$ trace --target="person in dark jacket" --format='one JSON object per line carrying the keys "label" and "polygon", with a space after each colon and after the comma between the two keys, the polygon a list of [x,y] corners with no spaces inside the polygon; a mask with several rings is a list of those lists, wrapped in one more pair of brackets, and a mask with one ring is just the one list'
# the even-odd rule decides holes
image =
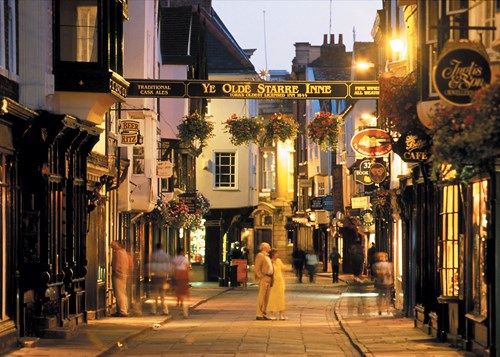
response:
{"label": "person in dark jacket", "polygon": [[338,283],[339,281],[339,274],[340,258],[341,258],[337,247],[334,247],[331,254],[329,258],[330,258],[332,269],[332,282],[334,283]]}
{"label": "person in dark jacket", "polygon": [[306,255],[304,251],[300,247],[296,247],[292,253],[292,261],[294,270],[299,283],[302,283],[303,270],[305,265],[306,257]]}

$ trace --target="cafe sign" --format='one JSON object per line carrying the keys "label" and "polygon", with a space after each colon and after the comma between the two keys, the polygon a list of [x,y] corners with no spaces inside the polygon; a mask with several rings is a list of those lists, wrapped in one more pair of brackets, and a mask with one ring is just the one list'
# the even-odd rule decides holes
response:
{"label": "cafe sign", "polygon": [[474,94],[482,87],[491,82],[491,70],[486,51],[481,43],[465,41],[456,42],[450,41],[445,44],[441,55],[433,71],[433,84],[440,98],[447,103],[456,106],[466,106],[471,104]]}
{"label": "cafe sign", "polygon": [[389,133],[381,129],[374,128],[370,129],[366,129],[360,131],[352,137],[351,141],[351,145],[354,151],[361,155],[365,157],[379,157],[387,155],[392,149],[391,143],[391,139]]}
{"label": "cafe sign", "polygon": [[410,132],[402,134],[396,143],[393,143],[393,148],[394,152],[400,156],[404,162],[425,162],[429,160],[430,156],[431,146],[429,140],[429,138],[425,135]]}

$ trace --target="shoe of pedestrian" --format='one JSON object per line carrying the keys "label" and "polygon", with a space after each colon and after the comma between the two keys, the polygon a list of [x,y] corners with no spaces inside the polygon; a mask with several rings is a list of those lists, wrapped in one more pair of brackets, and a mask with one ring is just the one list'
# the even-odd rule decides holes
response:
{"label": "shoe of pedestrian", "polygon": [[118,312],[114,312],[116,313],[113,313],[109,316],[116,317],[122,317],[122,314]]}
{"label": "shoe of pedestrian", "polygon": [[188,306],[183,306],[183,317],[186,318],[187,318],[189,314],[189,310]]}
{"label": "shoe of pedestrian", "polygon": [[164,308],[163,310],[163,314],[165,315],[169,315],[169,309],[168,308]]}
{"label": "shoe of pedestrian", "polygon": [[157,313],[157,309],[154,305],[151,309],[151,314],[156,315]]}
{"label": "shoe of pedestrian", "polygon": [[271,319],[266,316],[258,316],[257,315],[256,320],[269,320]]}
{"label": "shoe of pedestrian", "polygon": [[280,316],[279,320],[288,320],[288,317],[284,315]]}

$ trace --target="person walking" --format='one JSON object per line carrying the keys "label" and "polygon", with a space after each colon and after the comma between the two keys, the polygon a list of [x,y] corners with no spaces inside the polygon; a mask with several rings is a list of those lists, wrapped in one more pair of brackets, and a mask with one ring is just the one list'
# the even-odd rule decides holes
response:
{"label": "person walking", "polygon": [[174,267],[174,290],[177,300],[176,306],[182,307],[183,311],[183,315],[186,319],[188,317],[189,307],[185,304],[185,299],[189,297],[189,268],[190,266],[188,258],[185,256],[185,252],[184,248],[177,248],[177,255],[172,259],[172,263]]}
{"label": "person walking", "polygon": [[150,269],[151,279],[151,296],[154,301],[151,311],[152,314],[156,314],[158,310],[158,299],[160,299],[162,313],[168,316],[169,312],[168,305],[165,301],[165,286],[166,286],[171,263],[169,255],[165,252],[162,249],[161,243],[157,243],[151,257]]}
{"label": "person walking", "polygon": [[377,298],[377,302],[378,312],[381,316],[383,309],[389,314],[389,308],[392,304],[392,294],[394,286],[393,268],[392,263],[388,262],[388,254],[384,252],[377,252],[374,256],[374,262],[372,268],[372,272],[375,278],[375,288],[378,294]]}
{"label": "person walking", "polygon": [[269,254],[271,247],[268,243],[262,242],[259,247],[259,252],[256,256],[254,266],[255,278],[254,280],[259,286],[256,308],[256,320],[271,320],[266,314],[269,295],[273,277],[273,266]]}
{"label": "person walking", "polygon": [[315,276],[318,263],[318,258],[315,252],[313,251],[309,251],[306,255],[306,268],[308,272],[309,276],[309,282],[312,283],[315,281]]}
{"label": "person walking", "polygon": [[[288,319],[285,313],[285,282],[283,272],[284,265],[282,261],[279,257],[279,253],[277,249],[271,249],[270,254],[271,259],[273,267],[273,283],[270,289],[269,298],[267,308],[271,319],[279,318],[279,320],[284,320]],[[272,316],[276,313],[276,317]]]}
{"label": "person walking", "polygon": [[372,270],[372,266],[374,262],[374,256],[376,252],[375,244],[372,242],[367,252],[367,260],[369,272],[369,276],[373,278]]}
{"label": "person walking", "polygon": [[304,251],[303,251],[300,246],[296,247],[292,253],[292,258],[293,266],[297,279],[298,283],[302,283],[303,270],[305,265],[306,255]]}
{"label": "person walking", "polygon": [[330,253],[330,258],[332,270],[332,282],[334,283],[338,283],[339,281],[339,274],[340,258],[341,258],[337,247],[334,247],[331,254]]}
{"label": "person walking", "polygon": [[116,312],[112,314],[112,316],[119,317],[124,317],[128,316],[127,280],[130,269],[129,266],[129,259],[126,251],[122,245],[117,241],[112,241],[111,246],[113,251],[112,256],[111,269],[112,267],[112,278],[113,290],[116,301]]}

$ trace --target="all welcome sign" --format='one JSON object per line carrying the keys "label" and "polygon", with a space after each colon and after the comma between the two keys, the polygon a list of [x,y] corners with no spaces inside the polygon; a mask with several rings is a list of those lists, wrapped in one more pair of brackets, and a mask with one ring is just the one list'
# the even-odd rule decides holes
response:
{"label": "all welcome sign", "polygon": [[433,84],[440,98],[447,103],[456,106],[466,106],[471,104],[474,94],[483,86],[491,82],[491,70],[487,54],[484,47],[481,43],[462,40],[460,41],[448,41],[445,45],[436,65],[433,71]]}

